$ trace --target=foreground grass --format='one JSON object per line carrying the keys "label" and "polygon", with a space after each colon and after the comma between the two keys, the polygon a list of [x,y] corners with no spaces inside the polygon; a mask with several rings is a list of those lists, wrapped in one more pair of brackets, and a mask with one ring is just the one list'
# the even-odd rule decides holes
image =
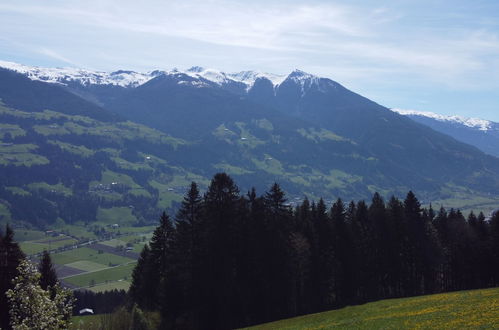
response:
{"label": "foreground grass", "polygon": [[356,329],[396,329],[407,328],[440,329],[486,329],[499,328],[499,288],[464,291],[407,298],[383,300],[358,306],[351,306],[336,310],[303,316],[256,326],[248,329],[327,329],[331,328]]}

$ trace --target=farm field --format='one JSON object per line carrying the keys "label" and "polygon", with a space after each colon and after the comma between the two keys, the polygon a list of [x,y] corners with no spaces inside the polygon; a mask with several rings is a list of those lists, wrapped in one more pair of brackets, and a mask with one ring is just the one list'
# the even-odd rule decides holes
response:
{"label": "farm field", "polygon": [[[48,235],[43,231],[23,229],[15,231],[15,237],[24,252],[36,263],[38,258],[37,254],[45,250],[51,250],[51,258],[62,284],[70,288],[75,289],[82,287],[95,292],[102,292],[108,290],[118,289],[129,290],[132,271],[140,252],[145,244],[150,240],[154,226],[140,227],[121,227],[115,228],[107,226],[103,227],[87,226],[76,224],[57,226],[57,236]],[[107,239],[101,238],[95,234],[102,231],[105,227],[106,234],[115,237]],[[66,246],[65,250],[58,249]]]}
{"label": "farm field", "polygon": [[23,241],[19,243],[22,250],[28,255],[40,253],[44,250],[50,250],[60,248],[60,247],[71,246],[77,243],[78,241],[68,236],[62,235],[64,236],[50,237],[42,237],[44,238],[28,241]]}
{"label": "farm field", "polygon": [[134,262],[129,264],[112,267],[97,271],[90,272],[65,278],[64,281],[70,284],[74,285],[78,287],[90,287],[96,284],[105,283],[108,281],[114,281],[125,280],[130,279],[130,275],[136,263]]}
{"label": "farm field", "polygon": [[389,299],[357,306],[351,306],[336,310],[293,318],[255,326],[246,329],[329,329],[333,328],[344,329],[413,329],[417,328],[430,329],[491,329],[499,327],[499,288],[473,290],[398,299]]}
{"label": "farm field", "polygon": [[[118,281],[96,284],[95,286],[88,288],[91,291],[95,292],[95,293],[113,290],[115,289],[118,290],[124,290],[126,291],[130,287],[131,281],[119,280]],[[130,276],[128,280],[131,280]]]}
{"label": "farm field", "polygon": [[67,251],[61,253],[57,253],[52,255],[52,259],[55,264],[62,265],[68,264],[79,261],[90,261],[107,266],[110,265],[117,265],[127,263],[133,261],[133,259],[123,257],[108,253],[99,253],[99,251],[85,247],[80,248]]}

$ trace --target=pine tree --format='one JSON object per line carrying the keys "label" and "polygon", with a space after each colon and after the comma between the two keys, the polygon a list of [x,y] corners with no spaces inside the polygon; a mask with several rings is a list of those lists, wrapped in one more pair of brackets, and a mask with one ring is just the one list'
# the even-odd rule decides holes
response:
{"label": "pine tree", "polygon": [[162,285],[167,285],[161,281],[165,278],[169,280],[169,274],[171,270],[175,235],[175,229],[171,220],[167,214],[163,212],[160,218],[160,223],[153,233],[150,243],[150,250],[148,260],[145,266],[146,267],[144,280],[146,284],[146,291],[147,297],[144,303],[144,308],[148,310],[158,309],[161,304],[161,296],[165,293],[158,290]]}
{"label": "pine tree", "polygon": [[274,318],[283,318],[290,315],[290,310],[296,305],[295,298],[290,295],[293,293],[293,286],[291,270],[292,262],[290,254],[290,238],[292,227],[292,214],[286,200],[285,194],[276,182],[264,196],[266,230],[268,234],[262,242],[267,250],[266,263],[266,274],[269,287],[265,298],[269,305],[269,314]]}
{"label": "pine tree", "polygon": [[409,191],[404,201],[404,211],[406,220],[408,225],[409,241],[409,250],[407,255],[408,277],[408,282],[410,283],[409,290],[409,295],[421,294],[423,290],[423,283],[422,279],[423,263],[422,246],[425,234],[425,227],[424,223],[421,219],[421,205],[412,191]]}
{"label": "pine tree", "polygon": [[54,289],[58,281],[57,275],[51,260],[50,253],[44,250],[39,264],[38,269],[41,275],[40,280],[40,285],[43,290],[50,290],[51,294],[52,299],[55,295]]}
{"label": "pine tree", "polygon": [[367,268],[368,272],[367,278],[368,282],[367,286],[369,300],[378,299],[386,294],[384,291],[388,285],[386,282],[387,277],[386,272],[389,262],[386,253],[388,249],[385,235],[387,234],[386,211],[384,200],[379,193],[375,192],[368,210],[368,225],[367,227],[369,240],[367,244],[370,246],[367,260],[368,264]]}
{"label": "pine tree", "polygon": [[130,299],[140,307],[143,307],[150,304],[145,302],[149,299],[147,295],[149,294],[150,290],[147,289],[155,284],[146,282],[146,277],[147,273],[151,268],[149,264],[150,256],[150,250],[148,244],[145,244],[138,259],[137,264],[133,270],[132,275],[132,279],[129,291]]}
{"label": "pine tree", "polygon": [[328,268],[325,273],[329,278],[327,281],[329,294],[326,307],[338,307],[350,302],[354,290],[353,275],[353,267],[355,255],[350,241],[351,236],[346,223],[347,211],[341,198],[338,198],[331,208],[330,214],[331,220],[328,231],[329,241],[325,251],[329,251],[326,262]]}
{"label": "pine tree", "polygon": [[217,328],[223,329],[235,327],[235,322],[239,317],[241,302],[236,294],[237,290],[236,280],[238,275],[236,258],[240,253],[240,248],[238,233],[241,217],[240,212],[241,206],[238,188],[230,177],[224,173],[218,173],[213,178],[204,197],[204,203],[206,258],[204,265],[204,280],[208,282],[204,287],[204,296],[203,300],[204,306],[202,319]]}
{"label": "pine tree", "polygon": [[184,197],[180,208],[176,215],[175,220],[176,233],[173,251],[172,261],[176,266],[178,282],[179,298],[175,303],[179,310],[187,310],[192,311],[192,314],[185,317],[193,322],[198,319],[199,311],[199,305],[201,286],[203,256],[202,237],[202,200],[196,183],[192,182],[189,190]]}
{"label": "pine tree", "polygon": [[490,254],[491,255],[490,262],[491,262],[488,266],[491,268],[493,285],[499,285],[499,212],[496,212],[492,217],[490,221],[490,234],[489,238]]}
{"label": "pine tree", "polygon": [[7,224],[4,235],[0,230],[0,307],[0,329],[10,329],[9,303],[5,294],[9,289],[13,288],[12,280],[18,275],[18,270],[19,262],[25,257],[19,246],[14,240],[14,232]]}
{"label": "pine tree", "polygon": [[408,267],[406,260],[407,257],[410,252],[408,243],[409,241],[407,224],[404,213],[404,207],[400,200],[393,196],[392,196],[387,205],[387,229],[389,232],[388,236],[391,238],[387,240],[388,255],[386,256],[390,261],[388,267],[388,273],[390,285],[388,295],[391,297],[399,297],[404,296],[408,286],[407,281]]}

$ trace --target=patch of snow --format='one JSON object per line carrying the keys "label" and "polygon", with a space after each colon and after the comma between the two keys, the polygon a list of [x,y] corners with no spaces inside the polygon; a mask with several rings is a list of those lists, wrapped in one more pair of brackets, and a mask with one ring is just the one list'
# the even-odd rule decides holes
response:
{"label": "patch of snow", "polygon": [[313,86],[317,86],[320,92],[325,92],[324,86],[320,85],[321,79],[317,76],[313,75],[297,69],[296,69],[287,76],[286,80],[291,80],[300,85],[301,89],[301,95],[304,96],[307,90]]}
{"label": "patch of snow", "polygon": [[244,83],[250,87],[253,85],[258,78],[265,78],[271,81],[274,87],[282,83],[287,77],[286,75],[281,75],[252,71],[243,71],[235,73],[229,73],[228,76],[234,80]]}
{"label": "patch of snow", "polygon": [[215,69],[207,69],[197,66],[196,66],[187,70],[185,73],[186,74],[192,77],[197,79],[202,78],[209,81],[213,82],[218,85],[221,85],[228,82],[229,80],[226,75],[226,74],[222,72]]}
{"label": "patch of snow", "polygon": [[402,115],[409,116],[421,116],[433,119],[438,121],[445,122],[450,122],[460,124],[471,128],[475,128],[483,131],[487,131],[491,129],[493,122],[486,120],[478,118],[469,118],[455,115],[453,116],[447,116],[429,112],[413,110],[395,109],[390,109],[393,111]]}

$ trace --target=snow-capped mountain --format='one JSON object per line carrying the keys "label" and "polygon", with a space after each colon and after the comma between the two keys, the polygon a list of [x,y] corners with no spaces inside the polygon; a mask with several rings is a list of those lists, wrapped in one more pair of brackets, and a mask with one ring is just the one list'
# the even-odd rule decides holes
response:
{"label": "snow-capped mountain", "polygon": [[91,85],[114,85],[124,87],[136,87],[145,83],[151,79],[161,74],[161,71],[155,71],[147,73],[140,73],[132,71],[121,70],[113,72],[104,72],[73,68],[55,68],[33,67],[11,62],[0,61],[0,67],[22,73],[32,80],[65,85],[76,82],[86,86]]}
{"label": "snow-capped mountain", "polygon": [[[288,75],[283,75],[253,71],[244,71],[232,73],[227,73],[214,69],[195,66],[183,71],[177,69],[167,70],[157,70],[144,73],[126,70],[122,70],[111,72],[96,71],[74,68],[49,68],[24,65],[12,62],[0,61],[0,68],[12,70],[25,75],[31,79],[51,83],[55,83],[63,85],[78,83],[84,86],[95,85],[113,85],[128,88],[132,88],[140,86],[146,83],[152,79],[161,75],[173,75],[184,74],[198,80],[204,81],[215,84],[222,87],[227,85],[238,84],[246,91],[250,90],[258,79],[265,79],[270,81],[274,88],[282,83],[286,80],[292,80],[300,84],[303,92],[308,87],[315,85],[319,85],[320,80],[324,79],[304,72],[299,70],[294,71]],[[192,84],[201,87],[210,85],[197,82]]]}
{"label": "snow-capped mountain", "polygon": [[[244,71],[229,73],[214,69],[195,66],[183,71],[177,69],[152,71],[143,73],[125,70],[110,72],[96,71],[74,68],[49,68],[28,66],[11,62],[0,61],[0,67],[20,73],[32,80],[58,84],[75,94],[103,106],[109,104],[119,94],[145,85],[156,78],[163,77],[175,84],[190,86],[196,88],[220,87],[226,91],[246,97],[255,102],[272,106],[294,116],[306,118],[312,120],[322,118],[318,123],[330,115],[331,125],[339,123],[337,114],[333,115],[327,108],[346,97],[359,101],[358,97],[333,80],[316,76],[297,69],[287,75],[283,75],[252,71]],[[458,140],[472,145],[489,154],[499,157],[499,124],[479,118],[466,118],[459,116],[446,116],[429,112],[412,110],[392,109],[391,110],[453,137]],[[302,105],[297,107],[298,101]],[[310,106],[303,106],[310,102]],[[325,103],[329,106],[324,108]]]}
{"label": "snow-capped mountain", "polygon": [[452,116],[447,116],[429,112],[413,110],[393,109],[392,110],[398,113],[406,116],[415,117],[424,117],[436,120],[442,122],[454,123],[459,125],[463,125],[471,128],[475,128],[481,131],[487,131],[495,128],[496,130],[498,124],[488,120],[477,118],[471,118],[454,115]]}
{"label": "snow-capped mountain", "polygon": [[420,123],[427,125],[436,130],[451,136],[458,140],[472,145],[489,154],[499,157],[499,123],[479,118],[468,118],[460,116],[446,116],[429,112],[412,110],[390,109],[393,111],[410,118]]}

